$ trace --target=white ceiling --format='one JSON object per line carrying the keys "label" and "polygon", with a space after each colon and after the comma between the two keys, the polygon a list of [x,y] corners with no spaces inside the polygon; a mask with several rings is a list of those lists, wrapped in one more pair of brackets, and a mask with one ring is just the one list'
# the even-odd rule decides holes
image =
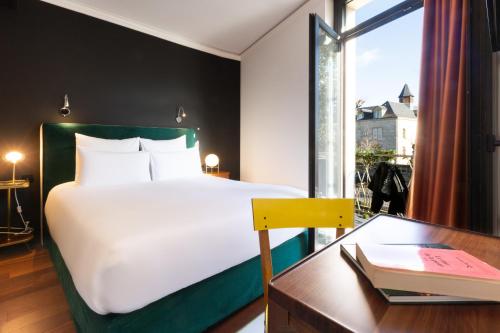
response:
{"label": "white ceiling", "polygon": [[239,59],[241,53],[308,0],[44,0],[44,1],[137,30],[184,45],[229,58]]}

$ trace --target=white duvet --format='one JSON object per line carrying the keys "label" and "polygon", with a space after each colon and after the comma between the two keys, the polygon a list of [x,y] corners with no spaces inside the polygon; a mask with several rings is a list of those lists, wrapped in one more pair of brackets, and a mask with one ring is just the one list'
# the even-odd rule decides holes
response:
{"label": "white duvet", "polygon": [[[130,312],[181,289],[235,266],[259,254],[258,235],[253,229],[251,198],[282,198],[305,197],[306,193],[290,187],[244,183],[208,176],[200,176],[195,178],[137,184],[99,187],[84,187],[71,183],[62,184],[54,188],[48,195],[45,212],[51,235],[56,243],[69,270],[77,290],[91,309],[100,314]],[[298,229],[271,230],[271,247],[277,246],[303,231]]]}

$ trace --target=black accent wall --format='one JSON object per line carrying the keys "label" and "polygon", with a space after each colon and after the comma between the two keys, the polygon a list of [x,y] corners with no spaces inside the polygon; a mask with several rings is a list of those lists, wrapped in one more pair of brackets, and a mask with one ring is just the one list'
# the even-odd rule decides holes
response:
{"label": "black accent wall", "polygon": [[[35,176],[31,189],[19,191],[25,213],[34,226],[38,227],[39,207],[39,127],[42,122],[64,122],[175,127],[179,126],[175,121],[177,105],[182,105],[188,115],[180,127],[200,128],[199,134],[202,159],[208,153],[216,153],[221,159],[221,168],[230,171],[232,178],[239,179],[240,133],[240,63],[182,46],[110,23],[35,0],[20,0],[15,8],[0,6],[0,155],[12,149],[18,149],[26,154],[26,159],[18,167],[18,174]],[[67,119],[58,115],[66,92],[69,96],[72,113]],[[0,159],[0,179],[9,178],[10,165]],[[5,193],[0,193],[1,225],[5,208]]]}

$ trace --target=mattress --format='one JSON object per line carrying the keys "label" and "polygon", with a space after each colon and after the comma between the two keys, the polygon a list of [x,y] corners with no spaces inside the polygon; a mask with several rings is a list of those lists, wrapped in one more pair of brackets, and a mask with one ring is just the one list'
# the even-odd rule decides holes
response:
{"label": "mattress", "polygon": [[[59,249],[79,294],[88,306],[98,314],[117,313],[129,313],[188,286],[203,280],[241,263],[259,254],[259,249],[257,233],[253,231],[251,207],[251,198],[284,198],[305,197],[305,192],[290,187],[244,183],[208,176],[129,185],[90,187],[82,187],[72,182],[59,185],[48,194],[45,211],[51,235]],[[271,246],[275,247],[300,233],[303,229],[284,229],[270,231]]]}

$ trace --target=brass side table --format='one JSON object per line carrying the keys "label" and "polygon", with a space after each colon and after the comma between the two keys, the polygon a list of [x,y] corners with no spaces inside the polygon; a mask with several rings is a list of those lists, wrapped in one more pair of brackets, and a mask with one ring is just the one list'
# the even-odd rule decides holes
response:
{"label": "brass side table", "polygon": [[[28,242],[33,239],[33,232],[26,234],[13,234],[17,231],[21,232],[25,228],[13,227],[12,224],[12,190],[19,189],[27,188],[31,185],[28,180],[10,180],[8,181],[0,181],[0,190],[7,190],[7,219],[6,217],[7,225],[5,226],[0,226],[0,231],[4,233],[0,233],[0,248],[12,245],[24,243]],[[14,232],[11,235],[10,232]]]}

